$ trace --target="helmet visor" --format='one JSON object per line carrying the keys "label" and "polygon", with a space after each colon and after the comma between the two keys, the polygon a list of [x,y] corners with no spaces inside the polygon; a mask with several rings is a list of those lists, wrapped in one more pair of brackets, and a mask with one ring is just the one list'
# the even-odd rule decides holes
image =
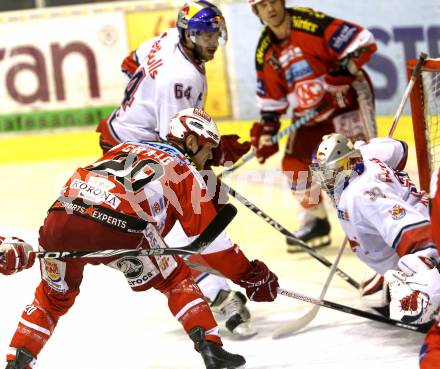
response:
{"label": "helmet visor", "polygon": [[190,29],[190,35],[193,42],[199,45],[204,46],[216,46],[220,45],[222,46],[226,44],[228,37],[227,29],[224,23],[215,28],[211,27],[205,27],[194,29]]}

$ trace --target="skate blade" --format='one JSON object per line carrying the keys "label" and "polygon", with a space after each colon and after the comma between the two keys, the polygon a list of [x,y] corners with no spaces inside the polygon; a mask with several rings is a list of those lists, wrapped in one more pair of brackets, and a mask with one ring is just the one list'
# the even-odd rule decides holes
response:
{"label": "skate blade", "polygon": [[[311,248],[316,249],[322,248],[330,245],[331,244],[331,240],[330,236],[326,236],[322,237],[316,238],[305,243]],[[287,252],[290,253],[304,252],[304,251],[300,246],[296,245],[287,245]]]}
{"label": "skate blade", "polygon": [[252,326],[247,322],[246,322],[239,325],[231,332],[234,336],[234,337],[242,339],[247,339],[252,337],[258,334],[258,331]]}

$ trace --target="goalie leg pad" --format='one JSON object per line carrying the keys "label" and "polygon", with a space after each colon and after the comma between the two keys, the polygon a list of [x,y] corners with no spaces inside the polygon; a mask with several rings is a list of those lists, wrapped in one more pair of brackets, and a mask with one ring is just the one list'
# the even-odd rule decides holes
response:
{"label": "goalie leg pad", "polygon": [[375,273],[374,275],[366,279],[361,285],[359,290],[361,302],[367,307],[375,309],[388,307],[389,303],[388,292],[388,288],[384,281],[384,277],[378,273]]}

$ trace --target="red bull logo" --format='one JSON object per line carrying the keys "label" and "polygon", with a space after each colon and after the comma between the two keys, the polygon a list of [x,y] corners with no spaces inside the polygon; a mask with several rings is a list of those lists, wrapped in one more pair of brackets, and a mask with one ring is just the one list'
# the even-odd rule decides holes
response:
{"label": "red bull logo", "polygon": [[394,205],[390,212],[391,215],[394,220],[398,220],[402,218],[406,215],[406,209],[399,205]]}
{"label": "red bull logo", "polygon": [[54,282],[58,282],[61,281],[61,274],[59,270],[58,265],[54,262],[49,260],[45,260],[45,266],[48,277]]}
{"label": "red bull logo", "polygon": [[182,13],[185,15],[188,15],[190,10],[190,6],[187,4],[186,3],[182,9]]}

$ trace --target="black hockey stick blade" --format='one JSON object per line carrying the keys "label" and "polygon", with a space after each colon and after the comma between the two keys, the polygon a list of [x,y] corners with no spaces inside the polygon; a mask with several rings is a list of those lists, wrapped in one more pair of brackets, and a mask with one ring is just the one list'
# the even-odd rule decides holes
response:
{"label": "black hockey stick blade", "polygon": [[168,248],[160,235],[158,235],[153,225],[149,231],[148,226],[145,234],[151,246],[151,249],[131,249],[109,250],[87,251],[38,251],[34,252],[37,258],[51,258],[55,259],[64,258],[74,259],[83,258],[99,258],[116,257],[137,256],[186,255],[197,254],[203,251],[208,245],[212,243],[229,224],[233,219],[237,213],[237,209],[231,204],[224,205],[205,229],[196,239],[187,246],[174,248]]}
{"label": "black hockey stick blade", "polygon": [[217,213],[215,217],[205,229],[187,248],[192,248],[197,253],[201,252],[205,248],[215,240],[220,234],[229,224],[237,214],[237,210],[235,206],[228,203],[223,206]]}

